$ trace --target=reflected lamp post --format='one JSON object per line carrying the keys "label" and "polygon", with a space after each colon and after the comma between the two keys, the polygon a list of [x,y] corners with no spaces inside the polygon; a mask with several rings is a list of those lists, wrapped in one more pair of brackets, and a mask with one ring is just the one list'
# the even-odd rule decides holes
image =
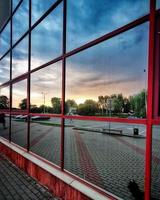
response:
{"label": "reflected lamp post", "polygon": [[45,115],[45,95],[48,93],[42,92],[41,92],[43,96],[43,103],[44,105],[43,112]]}

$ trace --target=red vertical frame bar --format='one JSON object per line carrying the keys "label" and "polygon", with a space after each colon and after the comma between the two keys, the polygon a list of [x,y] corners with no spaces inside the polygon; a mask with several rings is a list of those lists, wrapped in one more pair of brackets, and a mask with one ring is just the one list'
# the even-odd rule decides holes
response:
{"label": "red vertical frame bar", "polygon": [[62,46],[63,45],[62,49],[63,53],[62,66],[62,99],[61,110],[62,114],[61,123],[61,139],[60,156],[60,163],[61,163],[60,165],[62,171],[64,168],[64,148],[65,132],[65,121],[64,117],[65,113],[65,85],[66,69],[66,59],[64,55],[66,52],[66,0],[63,0],[63,42]]}
{"label": "red vertical frame bar", "polygon": [[28,38],[29,36],[28,41],[28,68],[27,83],[27,151],[31,150],[30,149],[30,76],[31,60],[31,0],[29,0],[29,33]]}
{"label": "red vertical frame bar", "polygon": [[10,10],[11,14],[10,27],[10,46],[11,50],[10,51],[10,101],[9,114],[10,112],[9,117],[9,142],[11,142],[11,119],[12,103],[12,82],[11,84],[12,76],[12,40],[13,42],[12,37],[13,29],[13,25],[12,21],[13,23],[12,17],[13,19],[12,12],[13,4],[13,0],[11,0],[11,8],[10,6],[11,12]]}
{"label": "red vertical frame bar", "polygon": [[149,32],[149,46],[148,65],[148,89],[147,108],[147,129],[146,148],[146,153],[145,172],[145,200],[150,200],[151,192],[151,157],[152,147],[152,127],[153,109],[153,89],[154,71],[155,57],[154,53],[155,53],[155,16],[156,1],[154,0],[150,0],[150,14],[149,21],[150,19]]}

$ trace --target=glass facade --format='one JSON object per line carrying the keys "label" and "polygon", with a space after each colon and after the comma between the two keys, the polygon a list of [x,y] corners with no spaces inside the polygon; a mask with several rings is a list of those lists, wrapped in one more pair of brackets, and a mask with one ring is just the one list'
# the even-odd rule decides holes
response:
{"label": "glass facade", "polygon": [[155,2],[151,0],[136,1],[128,0],[113,1],[105,0],[100,1],[92,0],[85,1],[63,0],[50,0],[46,1],[38,0],[12,0],[13,9],[11,19],[0,33],[0,136],[38,156],[60,170],[64,170],[67,174],[75,177],[96,190],[105,192],[106,194],[127,200],[134,200],[135,192],[133,188],[136,183],[142,199],[148,200],[152,198],[160,199],[159,182],[160,173],[159,164],[160,156],[159,152],[160,96],[159,90],[160,52],[158,35],[160,18],[159,1]]}

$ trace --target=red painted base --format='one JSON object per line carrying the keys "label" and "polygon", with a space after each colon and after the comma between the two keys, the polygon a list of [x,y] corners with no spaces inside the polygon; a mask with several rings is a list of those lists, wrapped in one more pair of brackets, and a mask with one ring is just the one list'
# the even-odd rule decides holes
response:
{"label": "red painted base", "polygon": [[80,192],[69,185],[68,185],[61,180],[51,174],[32,162],[21,155],[14,151],[8,147],[1,143],[0,144],[0,152],[1,152],[7,156],[14,164],[23,170],[32,177],[36,179],[41,184],[47,187],[51,193],[52,193],[56,196],[65,200],[89,200],[91,199]]}

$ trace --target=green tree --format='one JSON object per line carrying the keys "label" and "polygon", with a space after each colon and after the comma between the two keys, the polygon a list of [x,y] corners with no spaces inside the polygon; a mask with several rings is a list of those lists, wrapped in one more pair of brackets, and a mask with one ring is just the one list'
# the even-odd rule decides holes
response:
{"label": "green tree", "polygon": [[5,109],[9,108],[9,100],[7,96],[1,95],[0,98],[0,109]]}
{"label": "green tree", "polygon": [[22,98],[20,105],[19,103],[19,107],[22,111],[23,110],[27,109],[27,98],[23,99]]}
{"label": "green tree", "polygon": [[86,100],[82,105],[81,103],[78,107],[78,114],[81,115],[86,115],[91,116],[95,115],[98,111],[98,105],[96,101],[90,99]]}
{"label": "green tree", "polygon": [[51,102],[54,114],[55,113],[56,114],[60,114],[61,112],[61,99],[57,97],[53,97],[52,99],[51,97]]}
{"label": "green tree", "polygon": [[103,117],[104,113],[105,105],[106,101],[105,103],[105,97],[101,95],[102,96],[98,96],[98,106],[100,110],[101,108],[101,112],[103,113],[101,113]]}
{"label": "green tree", "polygon": [[116,94],[112,95],[111,96],[112,100],[113,98],[113,105],[115,114],[116,113],[121,113],[123,109],[124,102],[123,95],[122,94],[114,95]]}
{"label": "green tree", "polygon": [[123,111],[125,113],[129,113],[131,108],[131,106],[130,102],[128,98],[124,98]]}
{"label": "green tree", "polygon": [[133,96],[128,99],[130,99],[131,109],[133,109],[133,110],[135,114],[135,116],[144,118],[146,115],[146,101],[145,103],[146,99],[146,92],[147,91],[143,90],[141,92],[136,95]]}

